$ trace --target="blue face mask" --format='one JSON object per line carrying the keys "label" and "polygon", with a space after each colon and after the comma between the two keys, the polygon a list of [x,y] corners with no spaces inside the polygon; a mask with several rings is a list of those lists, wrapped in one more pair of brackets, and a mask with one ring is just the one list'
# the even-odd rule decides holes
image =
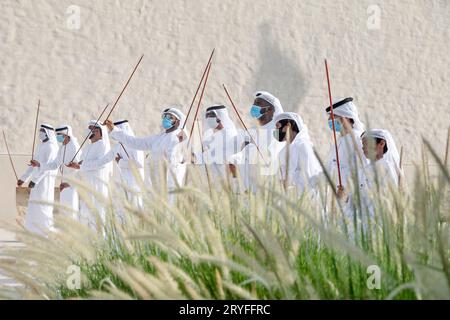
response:
{"label": "blue face mask", "polygon": [[[340,121],[336,120],[334,120],[335,128],[336,132],[341,132],[342,130],[342,125]],[[328,124],[330,129],[333,130],[333,122],[332,120],[328,120]]]}
{"label": "blue face mask", "polygon": [[65,139],[63,135],[57,135],[56,138],[57,142],[62,143],[64,140]]}
{"label": "blue face mask", "polygon": [[264,113],[260,110],[264,109],[258,106],[254,105],[251,108],[250,113],[253,118],[258,119],[262,117]]}
{"label": "blue face mask", "polygon": [[171,119],[167,118],[169,117],[164,117],[162,120],[162,127],[167,130],[173,127],[174,125],[174,124]]}

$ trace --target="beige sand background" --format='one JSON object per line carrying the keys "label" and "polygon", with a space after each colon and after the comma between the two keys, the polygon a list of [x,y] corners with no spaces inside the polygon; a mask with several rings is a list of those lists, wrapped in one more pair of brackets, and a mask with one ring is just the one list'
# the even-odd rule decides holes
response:
{"label": "beige sand background", "polygon": [[[420,158],[421,135],[431,140],[437,150],[443,154],[450,118],[449,62],[450,44],[450,0],[192,0],[130,0],[124,1],[88,0],[1,0],[0,21],[0,127],[6,131],[18,171],[23,171],[31,149],[37,99],[42,99],[41,120],[51,124],[70,123],[78,135],[89,119],[96,117],[101,106],[113,101],[140,55],[145,54],[143,62],[113,117],[129,118],[138,135],[159,133],[160,111],[171,104],[182,105],[186,112],[203,67],[213,47],[217,50],[209,84],[204,101],[204,106],[217,102],[228,103],[220,85],[226,83],[237,104],[249,123],[248,110],[252,102],[252,94],[259,89],[267,90],[279,97],[286,110],[299,112],[309,127],[312,138],[321,155],[325,156],[331,142],[323,107],[328,103],[323,61],[326,56],[330,61],[333,93],[336,97],[353,96],[363,118],[370,117],[371,125],[390,129],[399,145],[404,146],[407,169]],[[14,179],[2,141],[0,149],[0,217],[14,217]]]}

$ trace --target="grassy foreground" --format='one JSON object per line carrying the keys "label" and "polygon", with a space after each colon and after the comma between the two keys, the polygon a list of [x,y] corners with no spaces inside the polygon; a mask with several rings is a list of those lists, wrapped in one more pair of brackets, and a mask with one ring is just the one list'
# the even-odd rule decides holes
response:
{"label": "grassy foreground", "polygon": [[[374,194],[372,198],[374,212],[372,218],[365,207],[356,207],[351,218],[345,217],[332,193],[325,197],[327,186],[323,185],[315,202],[307,194],[300,198],[284,191],[279,183],[269,182],[258,195],[237,194],[224,190],[210,194],[208,188],[197,181],[198,172],[190,170],[190,187],[178,190],[176,205],[168,204],[167,195],[145,194],[145,210],[139,210],[126,202],[122,187],[111,186],[111,199],[101,199],[108,210],[105,235],[95,232],[71,219],[59,215],[56,219],[58,232],[49,234],[48,238],[38,237],[11,226],[23,246],[5,249],[0,254],[0,270],[23,285],[15,288],[0,287],[0,297],[9,298],[13,293],[25,298],[50,299],[83,298],[145,299],[427,299],[450,298],[450,236],[449,223],[450,201],[450,175],[443,162],[429,147],[430,154],[439,165],[439,178],[430,180],[425,159],[422,167],[418,166],[415,171],[414,184],[387,195]],[[119,211],[127,217],[126,224],[116,219]],[[76,276],[79,266],[81,281],[78,287]],[[81,197],[91,191],[82,187]]]}

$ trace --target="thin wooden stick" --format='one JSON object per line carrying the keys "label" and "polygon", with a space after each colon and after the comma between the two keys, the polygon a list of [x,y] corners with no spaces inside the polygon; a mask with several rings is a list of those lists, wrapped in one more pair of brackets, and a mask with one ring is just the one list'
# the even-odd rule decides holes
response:
{"label": "thin wooden stick", "polygon": [[325,65],[326,73],[328,88],[328,93],[330,105],[330,111],[332,123],[333,134],[335,146],[335,150],[337,166],[339,183],[339,187],[342,188],[342,182],[340,166],[340,162],[338,148],[336,133],[335,123],[335,119],[334,115],[332,98],[331,91],[331,87],[329,73],[328,64],[326,58],[325,61]]}
{"label": "thin wooden stick", "polygon": [[130,82],[134,74],[141,62],[144,56],[143,54],[134,68],[125,85],[114,103],[110,111],[105,120],[105,121],[108,120],[115,108],[122,95]]}
{"label": "thin wooden stick", "polygon": [[38,123],[39,114],[40,110],[40,100],[39,98],[38,103],[37,112],[35,122],[34,135],[32,149],[32,156],[31,160],[34,160],[34,156],[35,146],[36,135]]}
{"label": "thin wooden stick", "polygon": [[129,160],[130,159],[131,159],[129,154],[124,146],[120,141],[119,143],[126,154]]}
{"label": "thin wooden stick", "polygon": [[199,100],[194,117],[194,118],[188,141],[187,146],[188,150],[189,149],[190,143],[195,125],[195,121],[196,121],[201,104],[204,94],[205,90],[208,80],[212,64],[212,62],[210,62],[208,66],[208,67],[205,80]]}
{"label": "thin wooden stick", "polygon": [[247,133],[251,139],[253,144],[256,146],[258,152],[263,160],[265,161],[265,159],[258,145],[253,137],[250,133],[245,123],[241,117],[239,112],[234,103],[227,89],[223,83],[223,87],[228,98],[239,120],[244,129]]}
{"label": "thin wooden stick", "polygon": [[[81,149],[92,133],[93,129],[91,129],[88,135],[87,135],[82,143],[75,154],[70,162],[73,162],[76,157]],[[97,119],[95,124],[94,126],[98,124],[105,111],[106,111],[109,106],[109,104],[107,104],[100,115]]]}
{"label": "thin wooden stick", "polygon": [[214,48],[210,56],[207,64],[204,70],[200,81],[197,88],[194,96],[192,100],[186,116],[186,120],[185,120],[181,130],[184,130],[185,127],[195,101],[200,88],[208,69],[213,57],[215,50],[215,48]]}
{"label": "thin wooden stick", "polygon": [[8,145],[5,133],[2,129],[2,131],[4,140],[6,148],[9,158],[11,165],[15,175],[17,181],[19,180],[12,158]]}

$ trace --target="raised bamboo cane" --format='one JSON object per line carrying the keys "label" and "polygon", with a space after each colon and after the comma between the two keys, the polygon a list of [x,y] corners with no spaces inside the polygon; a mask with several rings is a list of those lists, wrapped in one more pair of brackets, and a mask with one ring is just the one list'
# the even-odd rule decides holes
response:
{"label": "raised bamboo cane", "polygon": [[252,141],[252,143],[256,146],[257,150],[264,162],[265,162],[265,159],[258,145],[253,137],[250,133],[245,123],[241,117],[239,112],[234,103],[227,89],[223,83],[223,87],[228,98],[232,106],[232,107],[236,114],[240,122],[244,129],[247,133]]}
{"label": "raised bamboo cane", "polygon": [[[105,121],[108,120],[115,108],[117,104],[124,92],[128,86],[137,69],[141,62],[144,56],[145,55],[142,55],[133,69],[133,70],[128,79],[117,98],[116,99],[112,107],[105,120]],[[121,146],[128,158],[129,160],[130,158],[129,154],[123,144],[119,142]]]}
{"label": "raised bamboo cane", "polygon": [[105,120],[105,121],[108,120],[115,108],[118,102],[129,84],[133,76],[141,62],[144,56],[145,55],[142,55],[137,63],[134,68],[132,72],[124,86],[120,93],[116,99],[110,111]]}
{"label": "raised bamboo cane", "polygon": [[208,81],[211,68],[212,64],[212,62],[210,62],[207,70],[205,81],[203,84],[202,90],[201,93],[197,106],[192,126],[189,137],[187,145],[187,149],[189,149],[190,143],[195,125],[195,121],[196,121],[201,104],[204,94],[206,86]]}
{"label": "raised bamboo cane", "polygon": [[38,101],[38,105],[37,110],[35,122],[34,135],[33,141],[32,150],[31,160],[34,160],[34,158],[35,144],[37,128],[39,115],[40,109],[40,98]]}
{"label": "raised bamboo cane", "polygon": [[4,140],[6,148],[9,158],[11,165],[15,175],[17,181],[19,180],[12,158],[7,141],[6,136],[4,131],[2,130]]}
{"label": "raised bamboo cane", "polygon": [[129,154],[124,146],[120,141],[119,143],[124,151],[128,158],[129,159],[131,159]]}
{"label": "raised bamboo cane", "polygon": [[340,166],[340,162],[338,148],[336,133],[335,123],[335,119],[334,115],[332,98],[331,91],[331,87],[329,73],[328,64],[326,58],[325,60],[325,64],[326,74],[328,89],[328,93],[330,105],[330,111],[332,123],[333,134],[335,146],[335,150],[337,166],[339,183],[339,188],[342,188],[342,183]]}
{"label": "raised bamboo cane", "polygon": [[181,130],[184,130],[185,127],[195,101],[200,88],[206,74],[208,70],[213,57],[215,52],[215,49],[213,49],[202,75],[194,96],[192,100],[186,116],[186,120],[185,120]]}
{"label": "raised bamboo cane", "polygon": [[[92,133],[93,129],[91,129],[87,136],[86,136],[84,140],[80,146],[70,162],[73,162],[81,149]],[[94,126],[98,124],[101,118],[109,106],[109,104],[108,103],[102,111],[100,115],[97,119]]]}

